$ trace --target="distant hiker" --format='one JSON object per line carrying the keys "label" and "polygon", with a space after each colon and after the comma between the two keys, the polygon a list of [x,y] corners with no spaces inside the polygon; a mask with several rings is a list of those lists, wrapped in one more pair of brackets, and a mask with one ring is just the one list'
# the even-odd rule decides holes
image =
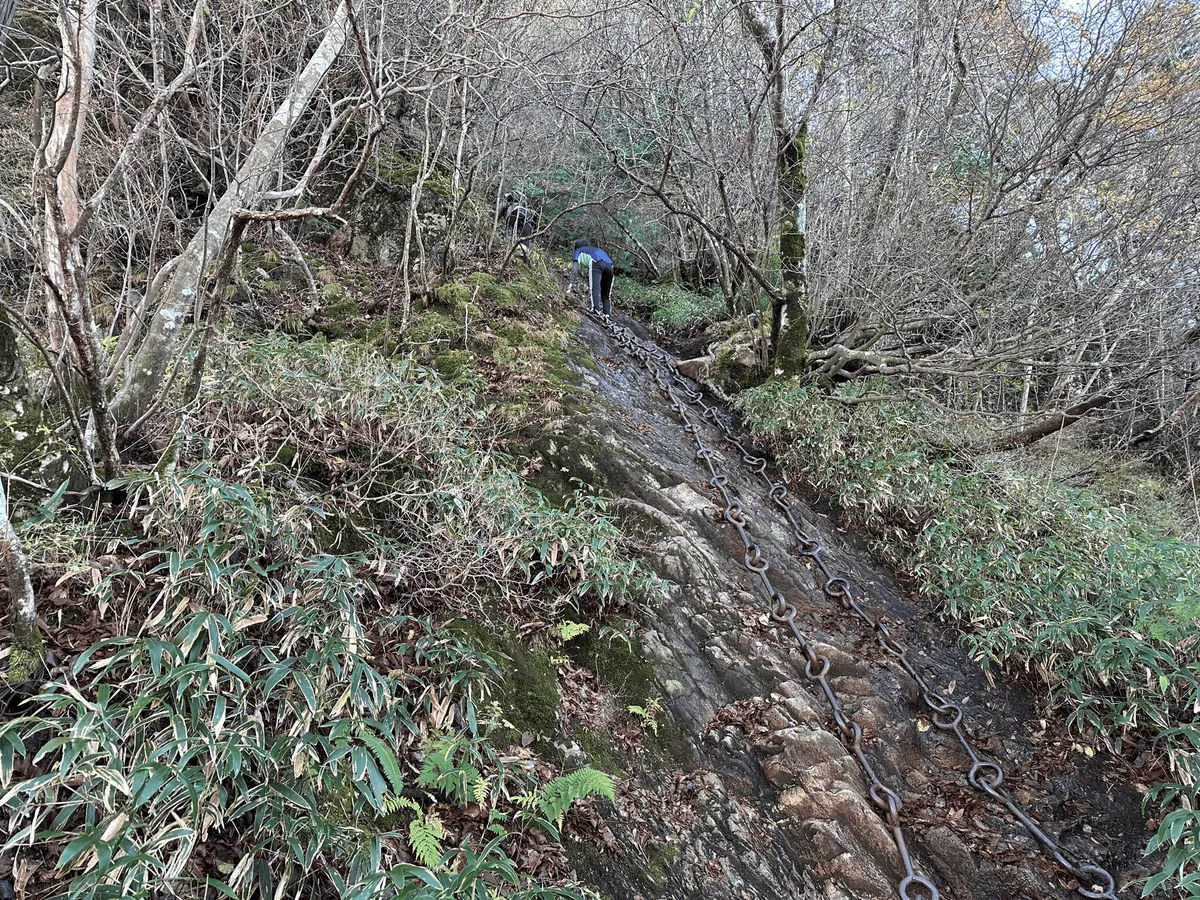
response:
{"label": "distant hiker", "polygon": [[520,243],[522,247],[527,247],[533,231],[536,217],[532,210],[517,201],[511,194],[507,194],[499,209],[498,220],[504,222],[512,240]]}
{"label": "distant hiker", "polygon": [[573,260],[568,287],[568,292],[573,289],[575,279],[580,267],[585,265],[588,269],[588,278],[590,286],[590,307],[593,312],[601,312],[605,315],[611,315],[611,297],[614,278],[613,261],[606,252],[582,240],[577,240],[575,244]]}

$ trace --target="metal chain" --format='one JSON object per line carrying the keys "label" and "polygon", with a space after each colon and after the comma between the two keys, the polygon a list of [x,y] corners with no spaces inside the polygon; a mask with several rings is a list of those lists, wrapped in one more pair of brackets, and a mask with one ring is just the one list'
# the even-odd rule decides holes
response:
{"label": "metal chain", "polygon": [[[963,711],[960,705],[941,698],[913,663],[906,645],[892,636],[886,624],[870,615],[854,596],[849,580],[831,571],[822,554],[823,546],[820,540],[806,532],[796,517],[786,484],[773,481],[767,473],[768,460],[749,451],[737,438],[730,423],[723,418],[717,408],[706,403],[703,392],[696,389],[679,373],[675,361],[658,347],[641,342],[626,328],[617,325],[606,317],[603,322],[620,344],[643,363],[661,388],[668,393],[682,416],[674,389],[681,391],[689,404],[700,408],[703,417],[718,428],[724,441],[740,453],[742,460],[766,487],[769,498],[786,518],[801,554],[810,559],[823,578],[821,589],[826,596],[857,617],[872,630],[879,645],[892,656],[916,683],[935,727],[954,735],[969,760],[968,782],[976,789],[998,801],[1018,820],[1059,865],[1072,874],[1078,881],[1077,893],[1088,900],[1119,900],[1113,875],[1097,865],[1080,863],[1069,858],[1058,843],[1003,789],[1004,771],[998,763],[981,757],[963,730]],[[721,494],[729,499],[722,487]]]}
{"label": "metal chain", "polygon": [[703,462],[709,472],[709,485],[719,492],[725,504],[724,520],[736,529],[744,548],[743,564],[746,570],[756,575],[773,605],[770,614],[775,623],[789,627],[805,657],[805,677],[820,688],[829,706],[839,738],[857,761],[869,783],[868,796],[890,829],[906,872],[897,887],[902,900],[917,900],[921,897],[940,900],[940,893],[931,880],[916,871],[900,824],[901,796],[882,781],[863,750],[863,728],[847,714],[829,679],[830,661],[799,628],[796,622],[797,609],[773,583],[768,573],[769,564],[752,535],[741,505],[729,489],[729,478],[717,469],[712,450],[704,444],[700,425],[692,420],[686,403],[677,394],[666,371],[651,364],[652,354],[629,330],[617,325],[607,316],[600,317],[620,347],[645,366],[683,423],[685,433],[690,435],[696,447],[695,459]]}

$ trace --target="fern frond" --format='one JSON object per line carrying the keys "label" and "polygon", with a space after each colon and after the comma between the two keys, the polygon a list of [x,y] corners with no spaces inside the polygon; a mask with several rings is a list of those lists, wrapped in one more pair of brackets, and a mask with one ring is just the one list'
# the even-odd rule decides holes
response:
{"label": "fern frond", "polygon": [[437,742],[429,748],[423,761],[417,784],[423,787],[434,788],[440,787],[442,780],[457,772],[451,757],[454,750],[454,744],[442,740]]}
{"label": "fern frond", "polygon": [[567,642],[588,632],[590,628],[589,624],[570,621],[566,621],[560,624],[560,635],[563,642]]}
{"label": "fern frond", "polygon": [[384,815],[392,815],[404,809],[407,809],[420,814],[421,808],[419,804],[411,798],[393,795],[388,795],[383,800],[382,807]]}
{"label": "fern frond", "polygon": [[463,746],[454,741],[442,738],[431,745],[423,762],[418,781],[420,786],[442,791],[457,803],[465,803],[472,798],[477,784],[485,779],[476,767],[467,762],[459,763],[454,758]]}
{"label": "fern frond", "polygon": [[612,778],[606,774],[590,768],[582,768],[567,775],[556,778],[541,788],[538,797],[538,807],[547,820],[560,825],[570,805],[577,800],[596,795],[615,801],[615,787]]}
{"label": "fern frond", "polygon": [[474,802],[482,807],[486,805],[490,792],[490,786],[487,779],[479,778],[471,784],[471,792]]}
{"label": "fern frond", "polygon": [[436,814],[431,812],[422,819],[417,817],[409,825],[409,842],[414,854],[421,863],[428,868],[433,868],[439,863],[443,849],[442,842],[444,835],[444,830],[442,822]]}
{"label": "fern frond", "polygon": [[538,794],[529,793],[512,796],[512,801],[521,808],[527,810],[531,810],[538,807],[540,800]]}

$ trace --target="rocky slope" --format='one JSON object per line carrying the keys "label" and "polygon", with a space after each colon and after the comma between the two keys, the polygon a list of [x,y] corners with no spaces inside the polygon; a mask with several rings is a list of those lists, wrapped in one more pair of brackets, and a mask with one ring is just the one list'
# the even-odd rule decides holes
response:
{"label": "rocky slope", "polygon": [[[879,898],[896,896],[904,871],[892,834],[872,804],[860,765],[837,738],[823,694],[805,676],[805,659],[792,637],[770,620],[767,601],[742,564],[743,550],[679,420],[640,364],[622,353],[599,323],[584,317],[579,330],[578,378],[592,398],[558,438],[541,442],[546,470],[564,481],[576,476],[616,498],[616,506],[646,538],[646,559],[674,584],[671,600],[652,614],[642,646],[651,660],[680,748],[628,780],[615,836],[625,856],[598,855],[589,847],[576,847],[573,857],[581,875],[611,897],[767,898],[772,897]],[[743,506],[776,585],[798,608],[797,624],[831,660],[830,682],[865,733],[863,746],[880,779],[903,796],[902,825],[918,870],[936,882],[943,897],[975,900],[1076,896],[1077,880],[1046,856],[1006,808],[970,787],[965,776],[970,766],[957,742],[931,725],[913,680],[877,646],[871,633],[825,598],[759,483],[721,446],[716,428],[703,424],[705,439]],[[1057,723],[1043,721],[1023,690],[990,683],[925,609],[909,601],[893,576],[819,510],[800,501],[797,508],[809,530],[823,540],[831,566],[866,594],[868,611],[895,624],[892,633],[910,645],[920,671],[965,710],[966,729],[982,753],[1004,766],[1006,787],[1062,845],[1068,857],[1108,867],[1121,886],[1141,871],[1146,829],[1137,794],[1111,761],[1079,753]],[[910,897],[928,896],[914,885]]]}

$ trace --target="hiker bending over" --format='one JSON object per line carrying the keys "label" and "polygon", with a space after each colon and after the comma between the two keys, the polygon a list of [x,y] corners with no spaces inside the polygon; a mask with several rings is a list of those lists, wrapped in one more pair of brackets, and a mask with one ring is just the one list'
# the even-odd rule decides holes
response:
{"label": "hiker bending over", "polygon": [[590,307],[593,312],[611,315],[611,297],[614,278],[613,262],[607,253],[583,240],[575,241],[575,248],[568,286],[568,292],[572,290],[576,276],[581,266],[587,266],[590,286]]}
{"label": "hiker bending over", "polygon": [[504,222],[512,241],[519,241],[522,247],[527,247],[532,234],[536,217],[532,210],[517,201],[512,195],[508,194],[499,208],[498,220]]}

